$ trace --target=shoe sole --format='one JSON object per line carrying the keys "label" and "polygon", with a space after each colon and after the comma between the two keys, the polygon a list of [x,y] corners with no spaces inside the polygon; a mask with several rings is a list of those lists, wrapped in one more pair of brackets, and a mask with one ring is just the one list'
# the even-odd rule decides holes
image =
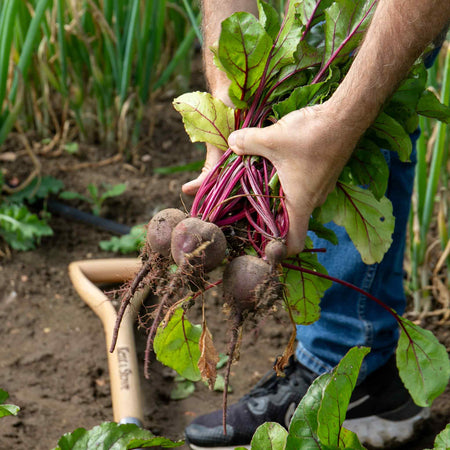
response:
{"label": "shoe sole", "polygon": [[403,444],[413,438],[420,424],[430,417],[430,412],[429,408],[423,408],[415,415],[407,419],[395,421],[378,416],[372,416],[364,418],[350,419],[345,421],[343,426],[356,434],[363,445],[370,445],[371,447],[380,449],[387,448],[393,448],[394,446]]}
{"label": "shoe sole", "polygon": [[237,445],[222,447],[224,446],[218,447],[200,447],[193,444],[188,444],[191,449],[194,450],[234,450],[236,447],[243,448],[250,450],[252,446],[248,445]]}
{"label": "shoe sole", "polygon": [[[356,433],[360,441],[364,445],[369,445],[375,449],[392,448],[396,445],[400,445],[412,439],[414,436],[420,424],[430,417],[430,412],[429,408],[423,408],[415,415],[407,419],[394,421],[378,416],[371,416],[363,418],[351,419],[344,421],[343,427]],[[233,450],[238,446],[222,446],[218,447],[200,446],[191,443],[187,443],[192,450]],[[251,450],[251,445],[240,445],[239,447]]]}

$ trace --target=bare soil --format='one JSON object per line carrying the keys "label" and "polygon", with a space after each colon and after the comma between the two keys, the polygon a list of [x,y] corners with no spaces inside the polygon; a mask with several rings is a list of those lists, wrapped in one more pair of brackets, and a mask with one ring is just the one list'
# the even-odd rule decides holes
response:
{"label": "bare soil", "polygon": [[[70,261],[118,256],[101,251],[98,245],[101,240],[110,238],[111,234],[88,225],[55,215],[50,221],[55,235],[44,239],[35,251],[23,253],[13,252],[0,261],[0,387],[10,392],[10,402],[19,405],[21,410],[18,416],[0,419],[0,450],[21,449],[47,450],[55,447],[60,436],[79,427],[90,428],[104,421],[112,420],[112,412],[104,335],[100,321],[76,294],[68,278],[67,267]],[[88,184],[125,182],[128,188],[125,194],[106,203],[101,215],[129,226],[144,223],[157,211],[166,207],[189,207],[189,198],[179,197],[182,183],[192,178],[195,173],[183,172],[167,175],[153,174],[153,168],[184,164],[204,158],[201,150],[189,143],[177,114],[173,112],[169,101],[162,101],[154,105],[156,125],[152,139],[141,147],[133,165],[117,162],[101,166],[97,162],[115,154],[115,149],[81,145],[79,155],[41,156],[43,174],[53,176],[63,181],[66,189],[83,193]],[[170,392],[175,387],[174,373],[156,362],[152,362],[150,380],[142,379],[146,426],[155,433],[174,439],[183,439],[183,429],[195,416],[221,407],[221,393],[209,391],[202,383],[198,383],[195,392],[185,400],[170,400]],[[270,367],[287,342],[289,326],[280,314],[280,318],[268,320],[244,339],[240,362],[233,367],[231,403],[243,395]],[[405,447],[411,450],[432,448],[435,435],[450,421],[450,393],[449,388],[432,406],[432,418],[421,431],[416,442]],[[208,323],[220,352],[226,352],[226,320],[221,313],[221,297],[212,295],[207,306]],[[14,146],[18,141],[12,141],[2,151],[19,150],[20,158],[5,164],[8,176],[23,179],[31,168],[27,156]],[[449,323],[439,326],[431,319],[425,325],[434,331],[445,345],[450,348]],[[139,359],[143,360],[144,334],[137,332]],[[91,166],[69,171],[82,162],[92,162]],[[77,207],[86,210],[86,206],[78,202]]]}

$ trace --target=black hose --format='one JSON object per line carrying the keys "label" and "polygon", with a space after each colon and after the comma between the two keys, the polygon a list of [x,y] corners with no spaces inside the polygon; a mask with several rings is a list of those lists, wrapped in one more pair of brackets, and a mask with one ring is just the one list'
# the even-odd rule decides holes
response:
{"label": "black hose", "polygon": [[88,213],[79,210],[52,199],[50,197],[47,201],[47,210],[51,213],[70,219],[82,222],[119,235],[124,235],[130,233],[131,227]]}

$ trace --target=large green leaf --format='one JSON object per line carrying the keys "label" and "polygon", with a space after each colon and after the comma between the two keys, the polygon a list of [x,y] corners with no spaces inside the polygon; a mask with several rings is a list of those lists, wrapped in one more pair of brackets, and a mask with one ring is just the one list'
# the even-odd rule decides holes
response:
{"label": "large green leaf", "polygon": [[185,128],[192,142],[204,142],[209,143],[223,150],[228,150],[228,145],[227,140],[229,135],[234,129],[234,116],[233,109],[228,107],[220,100],[213,97],[208,93],[200,92],[192,92],[180,96],[173,101],[174,108],[181,114]]}
{"label": "large green leaf", "polygon": [[350,398],[356,383],[363,358],[368,354],[370,350],[364,346],[359,348],[352,348],[333,371],[333,375],[330,379],[325,388],[322,401],[317,415],[318,423],[317,435],[320,441],[330,446],[340,446],[340,430],[344,421]]}
{"label": "large green leaf", "polygon": [[361,255],[362,260],[367,264],[372,264],[381,261],[384,255],[391,245],[395,220],[392,214],[392,204],[385,196],[378,201],[369,190],[339,182],[336,188],[328,197],[320,209],[318,217],[324,224],[332,220],[337,224],[344,226],[349,236]]}
{"label": "large green leaf", "polygon": [[377,200],[380,200],[385,194],[387,187],[389,175],[389,168],[385,159],[381,151],[377,145],[368,139],[362,139],[353,153],[346,167],[350,168],[353,184],[364,186],[368,188],[374,195]]}
{"label": "large green leaf", "polygon": [[273,41],[267,33],[262,25],[252,14],[243,12],[237,12],[222,22],[222,31],[220,35],[217,56],[228,77],[231,81],[229,92],[230,97],[236,107],[242,108],[246,106],[248,101],[255,92],[261,83],[261,79]]}
{"label": "large green leaf", "polygon": [[387,114],[382,112],[377,118],[373,125],[369,128],[366,135],[382,147],[393,151],[397,152],[401,161],[408,161],[412,150],[412,145],[410,137],[401,124],[396,120]]}
{"label": "large green leaf", "polygon": [[18,412],[20,408],[18,406],[10,404],[4,404],[5,401],[9,398],[9,394],[5,391],[2,389],[0,389],[0,418],[3,417],[11,415],[17,415]]}
{"label": "large green leaf", "polygon": [[251,450],[284,450],[285,448],[288,431],[278,423],[267,422],[260,426],[259,426],[253,436],[251,443]]}
{"label": "large green leaf", "polygon": [[342,425],[352,392],[354,388],[362,361],[370,349],[354,347],[346,354],[337,367],[330,372],[322,375],[313,382],[298,406],[291,420],[287,439],[286,450],[327,450],[341,448],[353,448],[358,449],[362,448],[356,436],[348,430],[343,430]]}
{"label": "large green leaf", "polygon": [[335,0],[325,13],[326,17],[325,32],[326,36],[325,43],[325,57],[324,61],[332,60],[336,62],[350,54],[359,44],[368,25],[376,0]]}
{"label": "large green leaf", "polygon": [[303,25],[295,18],[298,11],[298,2],[292,0],[289,4],[287,13],[280,29],[269,56],[268,75],[269,78],[283,67],[294,62],[294,54],[296,51],[302,36],[303,30]]}
{"label": "large green leaf", "polygon": [[197,381],[201,379],[198,362],[200,356],[199,343],[201,332],[201,325],[192,325],[184,316],[184,311],[180,308],[175,311],[167,324],[161,324],[158,328],[154,341],[154,349],[157,359],[165,365],[177,371],[180,375],[189,380],[193,381]]}
{"label": "large green leaf", "polygon": [[417,113],[424,116],[437,119],[441,121],[446,123],[450,123],[450,106],[442,104],[432,91],[424,90],[422,94],[418,103],[417,108]]}
{"label": "large green leaf", "polygon": [[297,407],[291,420],[289,431],[286,443],[286,450],[323,450],[327,448],[319,442],[317,435],[318,422],[317,417],[322,400],[324,391],[326,386],[332,378],[332,373],[326,373],[317,378],[311,385],[306,394]]}
{"label": "large green leaf", "polygon": [[279,32],[281,23],[280,16],[276,9],[266,2],[259,0],[257,1],[259,21],[265,30],[272,40],[275,40]]}
{"label": "large green leaf", "polygon": [[[325,291],[333,284],[328,280],[309,273],[306,273],[291,269],[285,269],[283,282],[286,287],[287,296],[287,301],[291,310],[295,323],[306,325],[313,323],[320,318],[320,308],[319,303]],[[318,262],[316,254],[304,252],[299,254],[299,258],[295,262],[298,267],[314,271],[320,274],[327,274],[326,269]]]}
{"label": "large green leaf", "polygon": [[450,361],[446,349],[430,331],[423,329],[417,325],[406,319],[400,317],[401,323],[401,332],[396,353],[397,364],[401,378],[416,404],[420,406],[430,406],[434,399],[440,395],[445,389],[449,382],[450,376]]}
{"label": "large green leaf", "polygon": [[74,432],[66,434],[58,440],[58,446],[53,450],[84,450],[88,449],[111,450],[123,450],[152,447],[174,448],[183,445],[183,442],[174,442],[166,438],[154,436],[150,431],[142,429],[134,424],[125,424],[119,425],[113,422],[106,422],[89,430],[82,428],[78,428]]}
{"label": "large green leaf", "polygon": [[315,104],[314,99],[320,91],[320,89],[324,84],[322,81],[321,83],[317,83],[298,87],[292,91],[291,95],[286,99],[273,106],[273,109],[276,114],[276,118],[280,118],[291,112],[304,107],[311,104]]}
{"label": "large green leaf", "polygon": [[390,116],[393,117],[404,126],[406,131],[410,133],[414,132],[417,127],[417,119],[418,121],[416,110],[420,97],[426,85],[427,73],[423,63],[422,64],[418,64],[411,70],[409,75],[391,97],[383,110]]}

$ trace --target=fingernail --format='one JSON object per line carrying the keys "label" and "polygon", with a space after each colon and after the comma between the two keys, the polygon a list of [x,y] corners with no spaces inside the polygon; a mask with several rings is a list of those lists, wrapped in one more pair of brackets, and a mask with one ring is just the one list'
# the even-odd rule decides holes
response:
{"label": "fingernail", "polygon": [[236,136],[234,132],[230,134],[228,138],[228,144],[231,148],[232,147],[236,145]]}

